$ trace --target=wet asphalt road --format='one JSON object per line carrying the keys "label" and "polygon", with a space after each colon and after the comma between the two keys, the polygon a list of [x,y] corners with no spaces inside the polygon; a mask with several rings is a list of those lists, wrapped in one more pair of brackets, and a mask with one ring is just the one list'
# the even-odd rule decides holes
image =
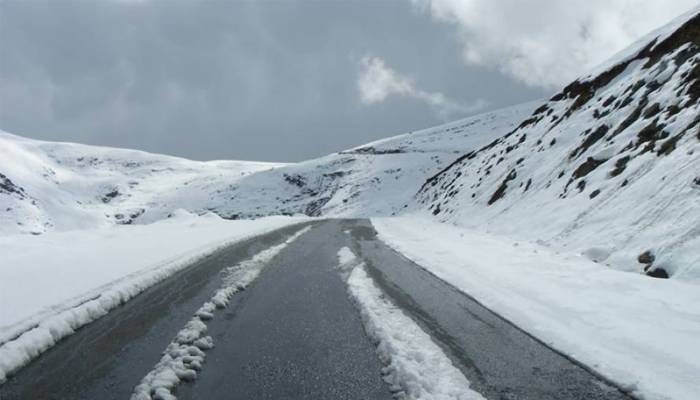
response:
{"label": "wet asphalt road", "polygon": [[[313,228],[287,247],[269,263],[258,279],[246,290],[237,294],[230,305],[206,324],[216,346],[207,352],[204,368],[196,381],[179,385],[175,393],[181,399],[391,399],[391,394],[381,379],[381,366],[363,330],[359,316],[348,297],[345,282],[337,269],[337,251],[344,246],[351,247],[367,264],[370,273],[383,290],[432,336],[470,381],[473,388],[490,399],[628,399],[625,395],[581,367],[547,347],[384,245],[366,220],[327,220],[315,223]],[[173,337],[221,284],[219,271],[250,257],[261,250],[281,242],[301,226],[294,226],[230,246],[151,288],[106,316],[81,329],[35,360],[0,387],[0,399],[128,399],[133,389],[161,357],[161,353]]]}

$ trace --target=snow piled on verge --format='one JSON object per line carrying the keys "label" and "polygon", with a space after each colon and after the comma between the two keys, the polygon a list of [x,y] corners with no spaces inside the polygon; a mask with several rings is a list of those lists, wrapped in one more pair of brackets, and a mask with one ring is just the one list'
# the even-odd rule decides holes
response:
{"label": "snow piled on verge", "polygon": [[54,232],[29,239],[24,235],[0,236],[0,252],[3,256],[0,265],[0,302],[2,309],[0,316],[0,383],[4,382],[6,377],[84,325],[95,320],[150,287],[209,254],[232,243],[306,220],[302,218],[273,217],[247,221],[227,221],[215,216],[197,217],[182,211],[171,219],[150,225],[136,226],[116,226],[111,228],[68,232]]}
{"label": "snow piled on verge", "polygon": [[212,349],[214,345],[212,336],[205,336],[208,327],[204,321],[212,319],[215,308],[225,308],[234,294],[244,289],[256,279],[266,264],[270,261],[288,245],[312,227],[304,227],[279,245],[273,246],[260,252],[253,257],[234,266],[225,269],[221,288],[213,295],[210,301],[204,303],[195,315],[175,337],[166,349],[162,358],[135,389],[131,397],[132,400],[176,400],[171,390],[182,381],[190,381],[196,379],[197,371],[201,371],[205,356],[204,350]]}
{"label": "snow piled on verge", "polygon": [[694,400],[700,392],[700,293],[698,285],[674,280],[662,280],[615,270],[589,260],[583,255],[558,253],[535,243],[513,241],[506,238],[451,226],[419,217],[371,219],[380,239],[407,257],[536,337],[613,381],[639,398],[654,400],[669,399]]}
{"label": "snow piled on verge", "polygon": [[352,251],[347,247],[344,247],[339,250],[338,255],[338,260],[341,267],[346,265],[354,261],[355,261],[356,257]]}
{"label": "snow piled on verge", "polygon": [[[478,393],[469,389],[469,382],[442,351],[421,328],[386,297],[367,274],[363,263],[359,263],[352,271],[348,279],[349,292],[359,308],[366,331],[376,346],[380,360],[385,366],[382,370],[384,380],[390,385],[390,389],[397,399],[414,400],[424,399],[439,400],[480,400],[485,399]],[[338,255],[342,267],[354,261],[355,257],[348,248],[342,248]]]}

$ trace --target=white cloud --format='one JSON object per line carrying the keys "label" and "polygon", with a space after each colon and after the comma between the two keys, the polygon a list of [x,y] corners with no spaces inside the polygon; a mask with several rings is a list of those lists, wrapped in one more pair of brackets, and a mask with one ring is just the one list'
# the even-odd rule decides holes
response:
{"label": "white cloud", "polygon": [[647,0],[569,0],[563,1],[541,0],[411,0],[419,9],[430,13],[435,20],[456,24],[464,47],[463,58],[469,64],[496,67],[502,72],[532,86],[553,88],[569,82],[622,49],[650,31],[697,5],[697,0],[677,0],[669,1]]}
{"label": "white cloud", "polygon": [[448,98],[441,92],[428,92],[417,88],[411,79],[386,66],[385,62],[379,57],[364,56],[360,63],[361,69],[357,84],[360,94],[360,99],[363,104],[373,104],[382,102],[391,95],[397,95],[410,97],[423,102],[435,109],[439,117],[446,120],[456,115],[463,115],[472,113],[480,110],[487,106],[487,102],[481,99],[469,104],[464,104]]}

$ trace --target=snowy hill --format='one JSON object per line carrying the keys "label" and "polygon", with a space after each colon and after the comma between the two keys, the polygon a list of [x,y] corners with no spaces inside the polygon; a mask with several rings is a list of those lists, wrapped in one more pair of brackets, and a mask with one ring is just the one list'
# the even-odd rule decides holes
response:
{"label": "snowy hill", "polygon": [[393,137],[320,158],[259,173],[243,178],[226,190],[231,196],[225,203],[209,206],[222,216],[244,218],[280,214],[286,215],[303,214],[314,216],[345,217],[388,216],[401,212],[407,206],[426,178],[438,172],[461,154],[481,146],[511,130],[535,108],[535,102],[517,106],[457,121],[437,127]]}
{"label": "snowy hill", "polygon": [[0,233],[29,233],[38,234],[51,230],[71,230],[115,224],[145,223],[163,219],[178,208],[199,209],[199,205],[212,200],[220,189],[253,172],[274,168],[280,164],[229,161],[197,162],[174,157],[150,154],[138,151],[99,147],[67,143],[54,143],[26,139],[0,131],[0,152],[3,156],[0,169]]}
{"label": "snowy hill", "polygon": [[461,153],[477,148],[512,129],[535,108],[531,103],[458,121],[438,127],[399,136],[314,160],[291,165],[236,161],[199,162],[137,151],[64,143],[56,143],[32,140],[0,132],[0,152],[4,155],[0,167],[0,233],[41,233],[53,230],[70,230],[117,224],[142,224],[164,219],[180,208],[198,214],[212,212],[229,219],[298,214],[339,216],[368,215],[387,215],[400,209],[416,193],[424,179],[436,173]]}
{"label": "snowy hill", "polygon": [[650,275],[664,277],[668,274],[686,279],[700,279],[700,269],[692,267],[700,264],[700,125],[700,15],[696,9],[648,36],[586,76],[575,81],[538,108],[514,130],[479,149],[465,154],[438,174],[426,180],[417,197],[420,203],[439,219],[530,240],[537,239],[556,248],[582,253],[593,260],[629,271],[645,271]]}

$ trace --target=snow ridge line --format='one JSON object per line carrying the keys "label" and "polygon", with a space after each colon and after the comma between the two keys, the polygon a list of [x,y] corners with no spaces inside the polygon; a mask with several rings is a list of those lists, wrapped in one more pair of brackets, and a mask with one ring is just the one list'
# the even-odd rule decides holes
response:
{"label": "snow ridge line", "polygon": [[207,329],[206,321],[213,319],[215,310],[225,308],[235,294],[244,289],[256,279],[267,264],[287,246],[309,230],[312,226],[308,226],[299,230],[282,243],[261,251],[251,258],[225,269],[222,281],[222,285],[209,300],[202,305],[195,313],[193,318],[185,324],[165,350],[161,359],[134,389],[130,400],[175,400],[178,398],[171,392],[182,381],[191,381],[197,378],[197,371],[201,371],[205,356],[204,351],[214,347],[213,339],[209,336],[205,336]]}
{"label": "snow ridge line", "polygon": [[349,292],[360,312],[365,329],[373,343],[377,346],[376,351],[383,366],[382,371],[383,379],[389,385],[394,398],[402,400],[486,400],[483,396],[470,388],[470,383],[426,332],[425,332],[381,291],[367,273],[363,262],[358,261],[348,248],[344,247],[338,253],[340,269],[353,268],[347,281]]}

